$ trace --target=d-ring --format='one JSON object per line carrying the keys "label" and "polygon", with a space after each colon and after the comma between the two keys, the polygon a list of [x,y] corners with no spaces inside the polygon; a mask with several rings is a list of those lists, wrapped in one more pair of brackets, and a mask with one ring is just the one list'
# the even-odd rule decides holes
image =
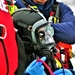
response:
{"label": "d-ring", "polygon": [[32,25],[28,26],[28,30],[31,31],[32,30],[32,26],[30,26]]}
{"label": "d-ring", "polygon": [[0,39],[5,39],[7,35],[7,31],[5,26],[2,24],[0,24],[0,25],[4,30],[4,36],[0,36]]}

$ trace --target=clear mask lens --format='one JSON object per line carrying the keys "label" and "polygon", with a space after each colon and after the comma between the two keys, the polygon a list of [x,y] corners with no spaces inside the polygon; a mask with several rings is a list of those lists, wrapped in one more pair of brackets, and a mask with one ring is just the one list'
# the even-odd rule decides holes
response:
{"label": "clear mask lens", "polygon": [[52,36],[53,36],[51,30],[50,29],[52,28],[48,28],[51,26],[46,25],[48,26],[41,27],[38,31],[39,36],[38,34],[39,38],[39,40],[41,44],[48,44],[54,42],[54,40]]}

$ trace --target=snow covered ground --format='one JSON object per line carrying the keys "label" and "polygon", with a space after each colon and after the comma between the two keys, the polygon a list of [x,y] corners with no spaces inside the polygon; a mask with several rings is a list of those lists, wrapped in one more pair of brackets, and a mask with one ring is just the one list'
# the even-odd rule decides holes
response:
{"label": "snow covered ground", "polygon": [[75,5],[68,5],[72,10],[75,16]]}
{"label": "snow covered ground", "polygon": [[56,1],[62,2],[67,5],[71,8],[75,16],[75,0],[58,0]]}

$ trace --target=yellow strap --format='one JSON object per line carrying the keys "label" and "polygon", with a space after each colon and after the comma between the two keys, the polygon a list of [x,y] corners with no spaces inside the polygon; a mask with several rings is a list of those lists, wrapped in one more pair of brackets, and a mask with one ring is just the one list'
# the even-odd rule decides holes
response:
{"label": "yellow strap", "polygon": [[54,19],[54,24],[59,23],[59,18],[58,20],[55,16],[54,18],[53,21]]}
{"label": "yellow strap", "polygon": [[37,9],[37,6],[31,6],[32,8]]}
{"label": "yellow strap", "polygon": [[17,6],[13,5],[7,5],[8,7],[8,9],[11,15],[17,10],[18,10]]}
{"label": "yellow strap", "polygon": [[63,67],[62,66],[60,62],[56,59],[55,60],[58,67],[59,68]]}
{"label": "yellow strap", "polygon": [[54,17],[54,25],[56,22],[56,17]]}

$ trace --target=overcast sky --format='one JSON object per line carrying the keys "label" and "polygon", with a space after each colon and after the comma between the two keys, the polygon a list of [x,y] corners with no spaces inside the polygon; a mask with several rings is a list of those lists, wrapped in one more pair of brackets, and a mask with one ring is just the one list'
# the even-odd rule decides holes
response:
{"label": "overcast sky", "polygon": [[75,5],[75,0],[56,0],[58,1],[66,3],[68,5]]}
{"label": "overcast sky", "polygon": [[57,0],[57,1],[65,3],[67,5],[73,10],[75,16],[75,0]]}

